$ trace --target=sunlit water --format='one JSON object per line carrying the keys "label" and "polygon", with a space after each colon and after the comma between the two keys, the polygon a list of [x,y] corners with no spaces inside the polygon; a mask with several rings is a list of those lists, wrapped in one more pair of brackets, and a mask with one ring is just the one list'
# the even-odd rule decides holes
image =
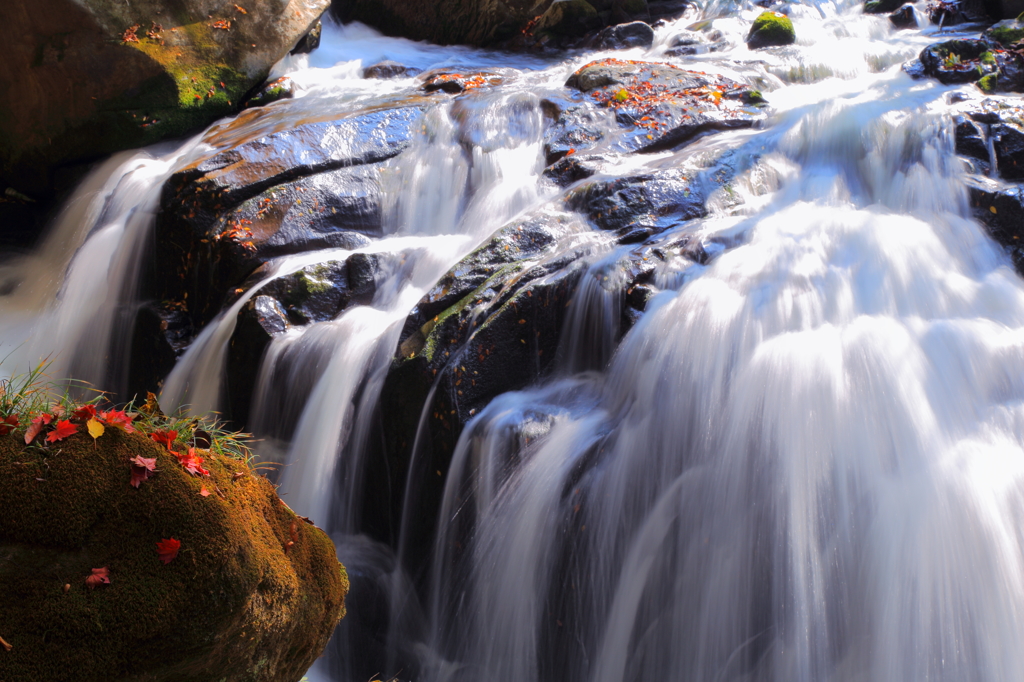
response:
{"label": "sunlit water", "polygon": [[[322,49],[278,64],[308,101],[360,102],[417,88],[416,80],[363,81],[359,69],[387,57],[414,67],[516,68],[519,76],[473,105],[440,104],[428,112],[412,149],[392,161],[385,179],[387,237],[359,250],[379,254],[384,265],[373,302],[274,339],[264,358],[253,399],[253,428],[266,437],[261,455],[284,463],[281,492],[292,507],[330,529],[356,585],[383,597],[352,612],[309,679],[357,682],[376,672],[383,679],[603,682],[656,679],[717,682],[1013,682],[1024,675],[1024,288],[1004,254],[970,217],[961,162],[953,154],[946,86],[910,80],[898,66],[936,38],[936,29],[895,32],[885,16],[864,16],[853,3],[780,5],[793,18],[799,38],[796,47],[751,53],[742,40],[759,7],[745,6],[713,22],[724,49],[671,62],[757,84],[773,110],[762,129],[718,134],[680,151],[622,160],[622,167],[706,167],[727,158],[736,177],[710,194],[711,216],[678,228],[697,233],[713,258],[705,266],[671,258],[655,276],[660,292],[616,350],[618,296],[594,283],[621,248],[599,239],[569,316],[553,375],[540,385],[498,397],[465,429],[448,472],[429,575],[411,577],[404,572],[406,538],[389,548],[358,534],[361,496],[383,494],[360,486],[373,410],[405,316],[440,275],[500,226],[558,194],[543,178],[541,96],[598,53],[542,59],[384,39],[366,28],[326,26]],[[99,382],[119,372],[118,330],[132,317],[134,270],[164,178],[201,149],[193,143],[114,158],[87,180],[39,252],[3,264],[0,330],[7,371],[49,354],[62,372]],[[202,332],[165,382],[163,401],[215,410],[236,310],[277,274],[350,253],[337,251],[283,258],[254,289]],[[703,16],[696,12],[658,30],[654,48],[613,53],[622,58],[663,60],[673,37]],[[391,621],[387,632],[360,633],[361,623]]]}

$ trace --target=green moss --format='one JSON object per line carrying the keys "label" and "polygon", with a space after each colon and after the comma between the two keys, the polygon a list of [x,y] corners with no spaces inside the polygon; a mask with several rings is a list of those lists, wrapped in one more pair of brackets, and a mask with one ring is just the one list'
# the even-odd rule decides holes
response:
{"label": "green moss", "polygon": [[977,83],[979,88],[985,92],[991,93],[995,91],[998,83],[998,77],[995,73],[983,76]]}
{"label": "green moss", "polygon": [[[165,679],[218,679],[231,669],[231,680],[269,680],[255,668],[260,659],[273,657],[278,673],[301,674],[301,660],[289,647],[320,651],[343,608],[338,596],[348,588],[328,536],[297,518],[277,497],[273,486],[238,460],[203,452],[210,477],[191,477],[167,450],[145,437],[109,427],[96,442],[82,432],[46,448],[24,445],[21,431],[0,438],[0,554],[0,591],[4,596],[1,633],[14,648],[0,658],[0,680],[107,680],[115,670],[121,677],[144,677],[158,672]],[[158,473],[137,489],[130,486],[130,457],[156,458]],[[182,542],[178,557],[166,566],[157,559],[156,541],[172,537]],[[87,590],[84,579],[97,567],[109,567],[111,584]],[[200,496],[203,487],[213,494]]]}
{"label": "green moss", "polygon": [[986,30],[982,36],[994,40],[1007,47],[1018,42],[1024,38],[1024,25],[1021,25],[1019,21],[1008,20],[1000,22]]}
{"label": "green moss", "polygon": [[747,37],[748,46],[752,49],[771,46],[778,46],[792,44],[795,40],[795,32],[792,22],[789,17],[779,12],[765,11],[754,20]]}
{"label": "green moss", "polygon": [[989,51],[985,51],[980,57],[981,63],[988,65],[994,65],[996,62],[994,54]]}

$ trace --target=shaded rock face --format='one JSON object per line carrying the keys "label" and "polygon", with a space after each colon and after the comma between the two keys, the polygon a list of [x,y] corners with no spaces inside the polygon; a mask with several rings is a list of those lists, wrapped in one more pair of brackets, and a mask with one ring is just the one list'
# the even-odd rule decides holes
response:
{"label": "shaded rock face", "polygon": [[613,26],[603,29],[595,36],[584,43],[584,47],[605,50],[610,49],[649,48],[653,45],[655,34],[651,26],[644,22],[638,21]]}
{"label": "shaded rock face", "polygon": [[335,0],[331,11],[342,22],[359,21],[369,24],[387,34],[442,44],[466,44],[477,45],[502,44],[518,48],[551,45],[565,47],[578,44],[579,40],[600,29],[637,20],[650,21],[654,19],[678,16],[687,7],[685,2],[654,2],[650,11],[647,0],[504,0]]}
{"label": "shaded rock face", "polygon": [[912,5],[906,4],[901,7],[889,15],[890,22],[898,29],[916,28],[918,26]]}
{"label": "shaded rock face", "polygon": [[340,0],[332,4],[332,13],[343,22],[362,21],[388,34],[445,44],[463,43],[480,45],[510,38],[540,12],[538,0],[498,0],[491,2],[480,0],[465,2],[461,0]]}
{"label": "shaded rock face", "polygon": [[[26,450],[20,433],[0,437],[0,502],[6,512],[0,520],[0,610],[4,639],[14,647],[0,658],[0,679],[58,682],[217,680],[297,682],[323,649],[343,612],[348,579],[328,535],[294,514],[277,496],[273,484],[249,470],[246,462],[202,452],[211,477],[191,477],[167,450],[145,437],[111,428],[96,443],[83,432],[62,441],[59,455]],[[157,473],[137,489],[130,486],[130,457],[157,458]],[[167,537],[180,541],[179,555],[165,566],[158,557],[155,544]],[[108,568],[110,582],[89,590],[84,580],[96,568]],[[199,495],[202,486],[212,494]]]}
{"label": "shaded rock face", "polygon": [[36,198],[51,195],[56,167],[147,144],[169,136],[183,135],[237,109],[248,91],[264,80],[272,65],[288,53],[311,28],[328,5],[328,0],[281,0],[257,3],[242,14],[230,0],[134,0],[130,3],[113,0],[96,0],[85,5],[71,0],[11,0],[4,5],[4,20],[0,24],[0,181]]}

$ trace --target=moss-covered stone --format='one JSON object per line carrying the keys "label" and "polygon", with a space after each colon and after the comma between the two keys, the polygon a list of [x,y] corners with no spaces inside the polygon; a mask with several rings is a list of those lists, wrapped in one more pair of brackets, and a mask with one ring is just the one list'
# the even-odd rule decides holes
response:
{"label": "moss-covered stone", "polygon": [[[46,448],[25,446],[20,432],[0,438],[0,593],[0,636],[13,647],[0,655],[0,679],[43,681],[182,680],[297,681],[323,649],[343,611],[348,579],[328,536],[283,505],[270,482],[252,472],[244,461],[202,452],[210,477],[191,477],[169,452],[143,436],[110,428],[95,442],[83,432]],[[156,458],[158,472],[137,489],[130,486],[130,457]],[[165,566],[157,557],[156,542],[171,537],[181,542],[178,556]],[[110,584],[88,589],[85,580],[95,568],[109,568]]]}
{"label": "moss-covered stone", "polygon": [[598,21],[598,11],[586,0],[556,0],[537,21],[534,30],[548,31],[559,35],[581,35],[595,26]]}
{"label": "moss-covered stone", "polygon": [[1024,23],[1021,23],[1019,19],[1008,19],[999,22],[989,28],[983,33],[983,37],[997,42],[1004,47],[1008,47],[1024,39]]}
{"label": "moss-covered stone", "polygon": [[754,20],[747,37],[747,44],[750,49],[758,49],[766,47],[788,45],[795,42],[795,31],[791,20],[784,14],[772,11],[765,11]]}

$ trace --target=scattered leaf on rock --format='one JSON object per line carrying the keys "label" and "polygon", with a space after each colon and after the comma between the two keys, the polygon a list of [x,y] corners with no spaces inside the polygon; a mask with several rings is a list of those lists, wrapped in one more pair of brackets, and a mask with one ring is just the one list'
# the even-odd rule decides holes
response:
{"label": "scattered leaf on rock", "polygon": [[174,453],[183,467],[192,475],[198,475],[209,476],[210,472],[202,466],[204,459],[196,454],[196,449],[190,447],[187,453]]}
{"label": "scattered leaf on rock", "polygon": [[94,440],[94,441],[104,434],[106,428],[96,418],[90,418],[86,423],[88,433]]}
{"label": "scattered leaf on rock", "polygon": [[149,479],[156,471],[156,458],[146,458],[139,455],[130,459],[132,467],[131,474],[131,486],[139,488],[141,483]]}
{"label": "scattered leaf on rock", "polygon": [[93,589],[97,586],[103,584],[110,584],[109,573],[108,567],[93,568],[91,574],[85,578],[86,585],[89,589]]}
{"label": "scattered leaf on rock", "polygon": [[166,431],[158,430],[151,433],[150,436],[156,443],[164,445],[167,450],[173,452],[172,445],[178,435],[178,431],[172,430]]}
{"label": "scattered leaf on rock", "polygon": [[51,443],[59,441],[77,433],[77,427],[68,420],[62,420],[57,422],[53,431],[48,435],[46,440]]}
{"label": "scattered leaf on rock", "polygon": [[176,558],[181,544],[179,540],[171,538],[169,539],[163,539],[156,543],[157,551],[159,560],[168,565],[172,560]]}
{"label": "scattered leaf on rock", "polygon": [[17,415],[8,415],[7,417],[0,421],[0,436],[7,435],[19,426],[19,419]]}
{"label": "scattered leaf on rock", "polygon": [[25,443],[30,444],[42,430],[44,427],[52,422],[52,416],[44,413],[39,415],[31,421],[31,423],[25,434]]}

